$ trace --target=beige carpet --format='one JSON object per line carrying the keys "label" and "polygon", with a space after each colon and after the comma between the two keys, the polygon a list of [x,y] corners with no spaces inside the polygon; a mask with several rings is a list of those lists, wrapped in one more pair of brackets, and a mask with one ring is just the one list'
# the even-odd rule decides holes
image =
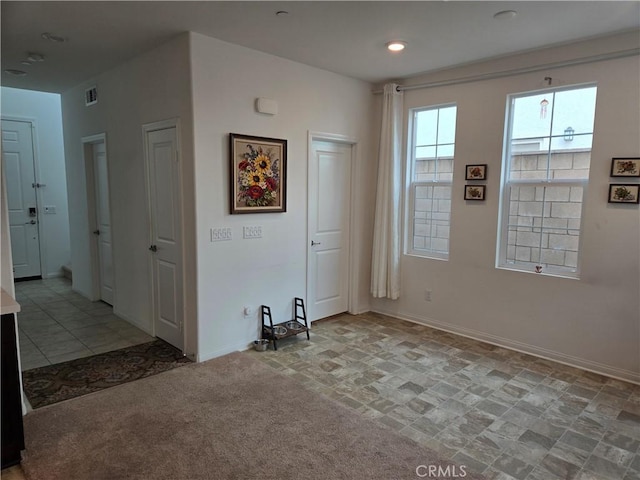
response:
{"label": "beige carpet", "polygon": [[[156,480],[257,479],[415,479],[418,465],[450,465],[439,461],[437,454],[329,399],[309,391],[294,381],[245,354],[235,353],[212,361],[187,366],[33,411],[25,417],[26,449],[23,456],[23,467],[28,480],[88,480],[151,479]],[[480,479],[467,471],[466,479]],[[435,476],[430,478],[453,478],[449,476]]]}

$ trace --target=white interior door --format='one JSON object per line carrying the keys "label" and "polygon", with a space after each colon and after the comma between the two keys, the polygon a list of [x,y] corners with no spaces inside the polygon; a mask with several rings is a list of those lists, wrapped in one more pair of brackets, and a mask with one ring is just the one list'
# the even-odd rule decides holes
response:
{"label": "white interior door", "polygon": [[180,349],[184,347],[183,322],[183,275],[182,252],[180,166],[177,154],[177,138],[176,127],[159,130],[147,131],[146,136],[147,168],[150,200],[151,242],[150,248],[152,259],[154,324],[155,336],[161,338]]}
{"label": "white interior door", "polygon": [[37,276],[41,276],[40,244],[39,239],[35,168],[32,135],[32,125],[28,122],[2,120],[2,140],[3,162],[6,177],[7,195],[7,204],[9,216],[12,255],[15,279]]}
{"label": "white interior door", "polygon": [[100,296],[103,301],[113,306],[114,294],[114,284],[113,265],[111,225],[109,201],[109,186],[107,168],[107,160],[105,143],[103,142],[92,144],[94,168],[94,174],[96,217],[96,229],[94,233],[97,237],[99,262],[100,284]]}
{"label": "white interior door", "polygon": [[309,165],[309,179],[308,266],[307,293],[308,315],[311,321],[348,311],[349,297],[349,256],[352,146],[344,143],[313,140]]}

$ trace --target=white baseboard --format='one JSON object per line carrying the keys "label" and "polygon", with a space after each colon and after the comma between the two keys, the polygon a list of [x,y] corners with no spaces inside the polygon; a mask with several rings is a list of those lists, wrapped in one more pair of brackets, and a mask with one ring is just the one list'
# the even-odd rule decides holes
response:
{"label": "white baseboard", "polygon": [[72,290],[73,292],[83,296],[84,297],[88,300],[92,301],[96,301],[89,295],[87,293],[80,290],[72,286]]}
{"label": "white baseboard", "polygon": [[62,272],[54,272],[52,273],[48,273],[42,276],[45,279],[59,278],[64,276]]}
{"label": "white baseboard", "polygon": [[417,317],[413,315],[400,312],[393,312],[377,309],[371,311],[419,324],[487,343],[552,361],[591,372],[640,385],[640,373],[603,364],[586,359],[565,354],[560,352],[549,350],[543,348],[475,330],[457,326],[424,317]]}
{"label": "white baseboard", "polygon": [[113,309],[113,313],[124,320],[143,331],[149,335],[154,336],[152,329],[148,325],[144,325],[134,319],[128,315],[120,311],[114,306]]}
{"label": "white baseboard", "polygon": [[358,305],[358,307],[356,311],[354,312],[348,312],[354,315],[358,315],[363,314],[367,312],[372,311],[369,304],[365,305]]}
{"label": "white baseboard", "polygon": [[235,352],[248,350],[252,346],[246,343],[240,343],[235,345],[226,347],[216,350],[209,352],[198,354],[197,359],[198,362],[203,362],[209,360]]}

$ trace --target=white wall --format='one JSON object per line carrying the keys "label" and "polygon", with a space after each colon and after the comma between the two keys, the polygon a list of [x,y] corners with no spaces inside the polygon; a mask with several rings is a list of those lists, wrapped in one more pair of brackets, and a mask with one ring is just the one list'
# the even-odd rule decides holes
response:
{"label": "white wall", "polygon": [[[245,347],[258,337],[259,305],[271,305],[275,322],[290,319],[294,296],[306,297],[308,131],[346,135],[358,139],[356,206],[356,231],[358,291],[359,310],[368,309],[372,189],[376,170],[371,131],[374,101],[369,84],[196,34],[191,34],[191,60],[193,81],[197,214],[199,351],[202,360]],[[228,132],[288,139],[288,186],[287,213],[229,215]],[[279,112],[275,117],[255,113],[254,100],[258,97],[266,97],[278,101]],[[214,243],[209,242],[212,227],[232,227],[234,240]],[[263,239],[242,240],[242,226],[262,225]],[[243,315],[243,306],[251,306],[256,312],[246,319]]]}
{"label": "white wall", "polygon": [[[188,35],[184,34],[151,51],[94,78],[64,93],[62,97],[70,207],[70,219],[74,289],[87,296],[91,296],[90,240],[85,170],[81,138],[106,132],[110,191],[115,287],[114,312],[149,332],[152,328],[149,234],[149,221],[145,188],[145,175],[142,124],[178,117],[181,121],[183,185],[184,196],[183,211],[185,230],[185,276],[187,331],[186,351],[191,354],[195,349],[195,287],[192,282],[195,278],[195,249],[193,243],[194,221],[192,143],[192,123]],[[98,104],[86,107],[84,101],[85,89],[94,85],[98,88]]]}
{"label": "white wall", "polygon": [[[47,186],[39,189],[40,198],[41,250],[44,261],[42,274],[44,278],[62,275],[61,267],[69,263],[70,259],[69,220],[65,171],[65,157],[62,126],[61,100],[58,94],[1,87],[1,108],[2,118],[33,121],[35,125],[34,138],[36,161],[38,171],[37,180]],[[44,214],[44,205],[52,205],[56,207],[56,214]]]}
{"label": "white wall", "polygon": [[13,296],[15,295],[14,281],[12,267],[12,255],[9,234],[9,219],[6,198],[7,193],[6,190],[4,171],[2,164],[3,159],[0,157],[0,249],[0,287]]}
{"label": "white wall", "polygon": [[[405,113],[410,108],[456,102],[458,106],[456,153],[453,190],[450,260],[446,262],[408,256],[402,257],[402,296],[398,301],[372,300],[373,310],[409,319],[634,381],[640,381],[640,211],[638,205],[612,205],[607,203],[608,183],[618,183],[609,176],[611,158],[618,156],[640,157],[638,134],[640,130],[640,59],[636,56],[626,58],[460,85],[407,91],[404,98]],[[582,245],[581,278],[577,280],[495,269],[495,255],[506,96],[511,93],[532,91],[544,88],[544,76],[552,76],[555,87],[596,81],[598,93],[589,187],[586,193]],[[638,47],[638,33],[619,36],[515,56],[413,79],[406,84],[464,77],[475,74],[592,55]],[[465,164],[488,163],[487,198],[485,202],[465,203],[462,197]],[[425,289],[432,290],[432,302],[424,301]]]}

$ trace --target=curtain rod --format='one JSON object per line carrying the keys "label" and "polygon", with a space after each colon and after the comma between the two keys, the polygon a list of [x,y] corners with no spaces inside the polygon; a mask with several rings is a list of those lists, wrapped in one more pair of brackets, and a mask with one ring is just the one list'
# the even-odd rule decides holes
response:
{"label": "curtain rod", "polygon": [[[494,79],[558,68],[579,65],[640,55],[640,47],[632,49],[580,58],[572,60],[543,64],[528,67],[524,67],[508,70],[457,78],[435,82],[404,86],[398,86],[396,91],[404,91],[454,85]],[[382,90],[372,91],[373,94],[383,94]]]}

